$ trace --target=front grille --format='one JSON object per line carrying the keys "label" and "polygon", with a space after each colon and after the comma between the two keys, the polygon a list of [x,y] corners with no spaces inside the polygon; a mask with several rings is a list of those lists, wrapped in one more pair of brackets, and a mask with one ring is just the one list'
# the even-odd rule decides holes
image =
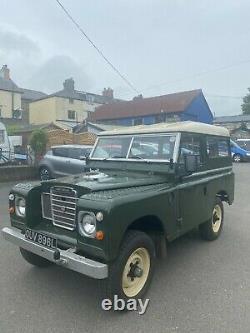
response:
{"label": "front grille", "polygon": [[52,220],[54,225],[63,228],[70,230],[74,230],[76,226],[76,210],[77,194],[75,190],[67,187],[55,186],[50,189],[50,193],[42,193],[42,203],[43,217]]}

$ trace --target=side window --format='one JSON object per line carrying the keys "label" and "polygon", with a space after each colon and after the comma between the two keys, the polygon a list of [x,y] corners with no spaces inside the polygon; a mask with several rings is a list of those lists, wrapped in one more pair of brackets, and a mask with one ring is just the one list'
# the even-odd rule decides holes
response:
{"label": "side window", "polygon": [[87,158],[90,154],[92,149],[90,148],[82,148],[81,151],[81,155],[80,153],[81,157],[86,156]]}
{"label": "side window", "polygon": [[201,164],[202,162],[201,147],[201,143],[199,137],[195,135],[187,134],[182,134],[181,137],[180,147],[179,158],[179,162],[184,164],[184,159],[185,155],[189,155],[189,154],[198,156],[198,164]]}
{"label": "side window", "polygon": [[81,149],[79,148],[70,148],[69,151],[69,157],[75,159],[80,159],[81,151]]}
{"label": "side window", "polygon": [[230,156],[229,144],[228,140],[224,139],[219,139],[218,144],[218,152],[220,157],[226,157]]}
{"label": "side window", "polygon": [[226,139],[215,137],[207,137],[207,154],[209,158],[227,157],[230,156],[229,143],[230,142]]}
{"label": "side window", "polygon": [[55,156],[64,157],[68,157],[68,150],[67,148],[63,148],[59,147],[57,148],[53,148],[53,155]]}

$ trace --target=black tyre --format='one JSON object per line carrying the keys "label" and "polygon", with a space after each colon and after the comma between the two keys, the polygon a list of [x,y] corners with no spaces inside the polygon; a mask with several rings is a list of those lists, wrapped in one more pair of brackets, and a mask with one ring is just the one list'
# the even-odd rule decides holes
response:
{"label": "black tyre", "polygon": [[144,232],[131,230],[127,232],[127,233],[121,247],[119,256],[114,263],[110,265],[109,272],[109,276],[106,281],[105,296],[111,299],[116,295],[120,298],[126,300],[130,298],[138,299],[143,297],[147,290],[152,278],[155,258],[155,248],[152,239],[146,234]]}
{"label": "black tyre", "polygon": [[215,203],[212,210],[212,217],[207,221],[199,226],[199,229],[201,237],[206,240],[211,241],[212,241],[218,238],[221,232],[223,227],[224,213],[223,204],[221,200],[217,197],[215,201]]}
{"label": "black tyre", "polygon": [[20,251],[22,256],[26,261],[32,265],[42,268],[48,267],[49,266],[53,264],[53,263],[44,258],[30,252],[22,248],[20,248]]}
{"label": "black tyre", "polygon": [[233,161],[237,163],[241,162],[242,160],[242,156],[239,154],[234,154],[233,157]]}
{"label": "black tyre", "polygon": [[42,166],[42,168],[41,166],[39,170],[40,180],[43,180],[41,181],[46,180],[52,179],[51,178],[51,173],[48,167],[44,166]]}

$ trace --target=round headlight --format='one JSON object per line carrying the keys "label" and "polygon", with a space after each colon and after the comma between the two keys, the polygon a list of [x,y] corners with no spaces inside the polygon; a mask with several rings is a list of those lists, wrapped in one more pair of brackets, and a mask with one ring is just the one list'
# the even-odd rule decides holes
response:
{"label": "round headlight", "polygon": [[16,199],[15,206],[15,210],[17,215],[21,217],[24,217],[25,216],[26,208],[26,203],[24,198],[18,197]]}
{"label": "round headlight", "polygon": [[93,237],[95,236],[96,228],[96,219],[94,215],[90,214],[86,213],[88,214],[84,214],[79,224],[79,228],[81,233],[85,236],[89,237]]}

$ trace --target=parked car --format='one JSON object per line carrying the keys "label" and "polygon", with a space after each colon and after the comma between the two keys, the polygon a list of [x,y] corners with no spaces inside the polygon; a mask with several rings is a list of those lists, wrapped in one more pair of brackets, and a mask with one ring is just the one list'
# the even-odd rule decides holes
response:
{"label": "parked car", "polygon": [[59,145],[57,146],[53,146],[45,155],[39,164],[39,172],[41,180],[46,180],[63,176],[80,173],[84,171],[84,167],[86,164],[86,159],[89,155],[93,147],[89,145]]}
{"label": "parked car", "polygon": [[239,163],[237,162],[250,161],[250,151],[243,148],[238,145],[235,141],[231,140],[230,139],[231,149],[231,153],[233,161]]}
{"label": "parked car", "polygon": [[8,163],[13,163],[15,158],[14,155],[14,147],[8,136],[5,125],[4,124],[0,122],[0,165],[4,165]]}
{"label": "parked car", "polygon": [[15,163],[20,165],[21,164],[27,165],[28,163],[28,156],[27,149],[26,149],[21,146],[14,146],[14,153],[15,159]]}
{"label": "parked car", "polygon": [[246,139],[247,138],[243,139],[236,139],[236,143],[242,148],[246,150],[250,151],[250,139]]}
{"label": "parked car", "polygon": [[[100,133],[95,146],[86,163],[92,170],[75,177],[70,177],[38,183],[19,184],[13,187],[9,195],[9,207],[11,226],[3,228],[2,233],[5,239],[20,247],[23,258],[32,265],[44,267],[54,263],[96,279],[105,279],[105,292],[111,300],[115,295],[127,301],[130,298],[142,298],[150,284],[156,256],[163,258],[166,254],[166,241],[170,242],[198,226],[202,238],[211,241],[215,240],[221,235],[224,219],[223,202],[232,205],[234,198],[234,176],[231,157],[229,132],[225,128],[193,122],[138,126]],[[140,143],[154,145],[154,149],[144,159],[141,155]]]}

